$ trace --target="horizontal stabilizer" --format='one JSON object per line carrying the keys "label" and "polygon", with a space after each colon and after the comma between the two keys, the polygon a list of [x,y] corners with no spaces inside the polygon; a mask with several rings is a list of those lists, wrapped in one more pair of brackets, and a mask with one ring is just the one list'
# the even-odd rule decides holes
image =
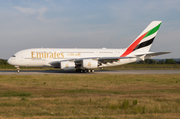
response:
{"label": "horizontal stabilizer", "polygon": [[135,55],[138,57],[145,56],[146,58],[150,58],[155,56],[171,53],[169,52],[151,52],[142,54]]}

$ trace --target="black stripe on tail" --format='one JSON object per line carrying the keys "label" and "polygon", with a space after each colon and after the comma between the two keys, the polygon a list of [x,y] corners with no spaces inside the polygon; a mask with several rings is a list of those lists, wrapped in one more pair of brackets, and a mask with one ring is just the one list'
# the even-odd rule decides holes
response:
{"label": "black stripe on tail", "polygon": [[143,42],[136,46],[134,50],[132,51],[134,51],[141,48],[151,45],[154,40],[155,37],[153,37],[153,38],[147,41]]}

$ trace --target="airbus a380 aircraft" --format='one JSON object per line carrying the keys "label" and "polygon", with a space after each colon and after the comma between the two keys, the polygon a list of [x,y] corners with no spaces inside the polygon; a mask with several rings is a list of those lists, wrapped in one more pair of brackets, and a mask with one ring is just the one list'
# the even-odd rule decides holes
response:
{"label": "airbus a380 aircraft", "polygon": [[159,55],[170,53],[171,52],[149,52],[149,50],[152,44],[160,26],[162,22],[163,21],[153,21],[147,27],[133,42],[130,46],[124,49],[108,49],[104,48],[100,49],[71,49],[49,48],[37,48],[22,50],[16,53],[8,59],[8,63],[17,67],[21,66],[34,67],[54,67],[59,68],[63,70],[76,70],[76,72],[94,72],[94,70],[92,69],[98,68],[114,66],[121,65],[134,62],[143,60]]}

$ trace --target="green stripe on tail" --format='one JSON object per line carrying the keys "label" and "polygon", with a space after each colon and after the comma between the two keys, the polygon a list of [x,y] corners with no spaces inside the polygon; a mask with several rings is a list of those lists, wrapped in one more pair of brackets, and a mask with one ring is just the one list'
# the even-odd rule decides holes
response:
{"label": "green stripe on tail", "polygon": [[160,27],[161,23],[149,31],[148,32],[145,36],[144,38],[145,38],[153,34],[158,31],[159,27]]}

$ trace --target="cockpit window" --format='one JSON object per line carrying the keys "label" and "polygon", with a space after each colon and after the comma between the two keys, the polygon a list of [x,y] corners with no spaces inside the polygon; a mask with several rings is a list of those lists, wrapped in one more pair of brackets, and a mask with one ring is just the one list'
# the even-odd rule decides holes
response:
{"label": "cockpit window", "polygon": [[12,55],[12,57],[17,57],[14,55]]}

